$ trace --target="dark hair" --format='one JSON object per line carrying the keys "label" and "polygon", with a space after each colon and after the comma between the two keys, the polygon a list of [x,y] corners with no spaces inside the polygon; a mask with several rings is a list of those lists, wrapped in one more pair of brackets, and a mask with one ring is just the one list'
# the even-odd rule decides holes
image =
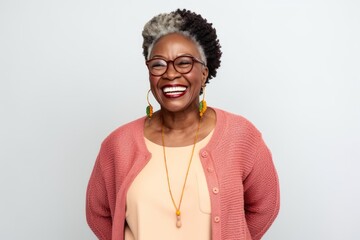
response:
{"label": "dark hair", "polygon": [[200,54],[202,59],[206,64],[209,70],[209,75],[206,81],[207,84],[211,78],[216,77],[217,70],[220,66],[221,60],[220,60],[222,53],[220,49],[221,47],[216,33],[216,29],[200,15],[185,9],[181,10],[179,9],[169,13],[160,14],[154,17],[145,25],[142,33],[143,39],[143,54],[146,60],[147,60],[154,44],[155,44],[157,40],[163,36],[174,32],[183,34],[193,40],[198,45]]}

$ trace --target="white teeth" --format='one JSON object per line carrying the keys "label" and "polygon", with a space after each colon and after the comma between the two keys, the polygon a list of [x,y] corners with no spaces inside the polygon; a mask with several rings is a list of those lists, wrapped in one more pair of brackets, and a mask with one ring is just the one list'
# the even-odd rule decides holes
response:
{"label": "white teeth", "polygon": [[176,87],[167,87],[163,88],[163,92],[166,93],[178,92],[182,92],[186,90],[186,87],[178,86],[174,86]]}

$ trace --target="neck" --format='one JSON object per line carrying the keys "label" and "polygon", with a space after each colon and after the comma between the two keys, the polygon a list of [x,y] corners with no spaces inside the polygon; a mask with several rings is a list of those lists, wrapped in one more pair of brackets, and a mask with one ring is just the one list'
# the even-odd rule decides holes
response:
{"label": "neck", "polygon": [[163,109],[162,109],[160,113],[160,118],[162,122],[163,127],[168,130],[171,131],[185,131],[189,128],[192,132],[197,125],[197,124],[200,119],[199,113],[197,109],[193,109],[190,111],[175,112],[170,112]]}

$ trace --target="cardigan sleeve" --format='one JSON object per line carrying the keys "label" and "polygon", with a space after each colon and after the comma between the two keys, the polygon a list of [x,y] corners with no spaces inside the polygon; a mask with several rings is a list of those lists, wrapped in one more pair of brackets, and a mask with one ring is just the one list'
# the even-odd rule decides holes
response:
{"label": "cardigan sleeve", "polygon": [[86,199],[86,213],[87,221],[91,229],[97,237],[101,240],[110,240],[112,232],[112,220],[111,211],[109,205],[108,196],[105,183],[103,174],[100,163],[100,153],[95,163],[88,185]]}
{"label": "cardigan sleeve", "polygon": [[247,224],[253,240],[257,240],[261,238],[269,228],[275,219],[279,211],[279,207],[280,199],[278,178],[275,167],[273,163],[271,154],[260,135],[257,142],[257,146],[254,151],[254,160],[252,168],[250,172],[244,181],[244,201]]}

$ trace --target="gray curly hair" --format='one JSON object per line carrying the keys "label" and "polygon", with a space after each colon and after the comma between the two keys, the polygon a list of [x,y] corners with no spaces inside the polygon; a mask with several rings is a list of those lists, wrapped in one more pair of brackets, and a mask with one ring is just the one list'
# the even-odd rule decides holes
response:
{"label": "gray curly hair", "polygon": [[206,57],[204,50],[200,44],[197,40],[195,36],[191,35],[190,32],[181,30],[181,28],[184,24],[184,20],[180,14],[176,12],[172,12],[170,13],[166,13],[160,14],[154,17],[148,22],[145,25],[142,33],[143,39],[143,53],[146,60],[149,60],[152,49],[155,44],[161,37],[171,33],[179,33],[191,39],[196,45],[200,54],[200,58],[205,64],[205,66],[207,62]]}

